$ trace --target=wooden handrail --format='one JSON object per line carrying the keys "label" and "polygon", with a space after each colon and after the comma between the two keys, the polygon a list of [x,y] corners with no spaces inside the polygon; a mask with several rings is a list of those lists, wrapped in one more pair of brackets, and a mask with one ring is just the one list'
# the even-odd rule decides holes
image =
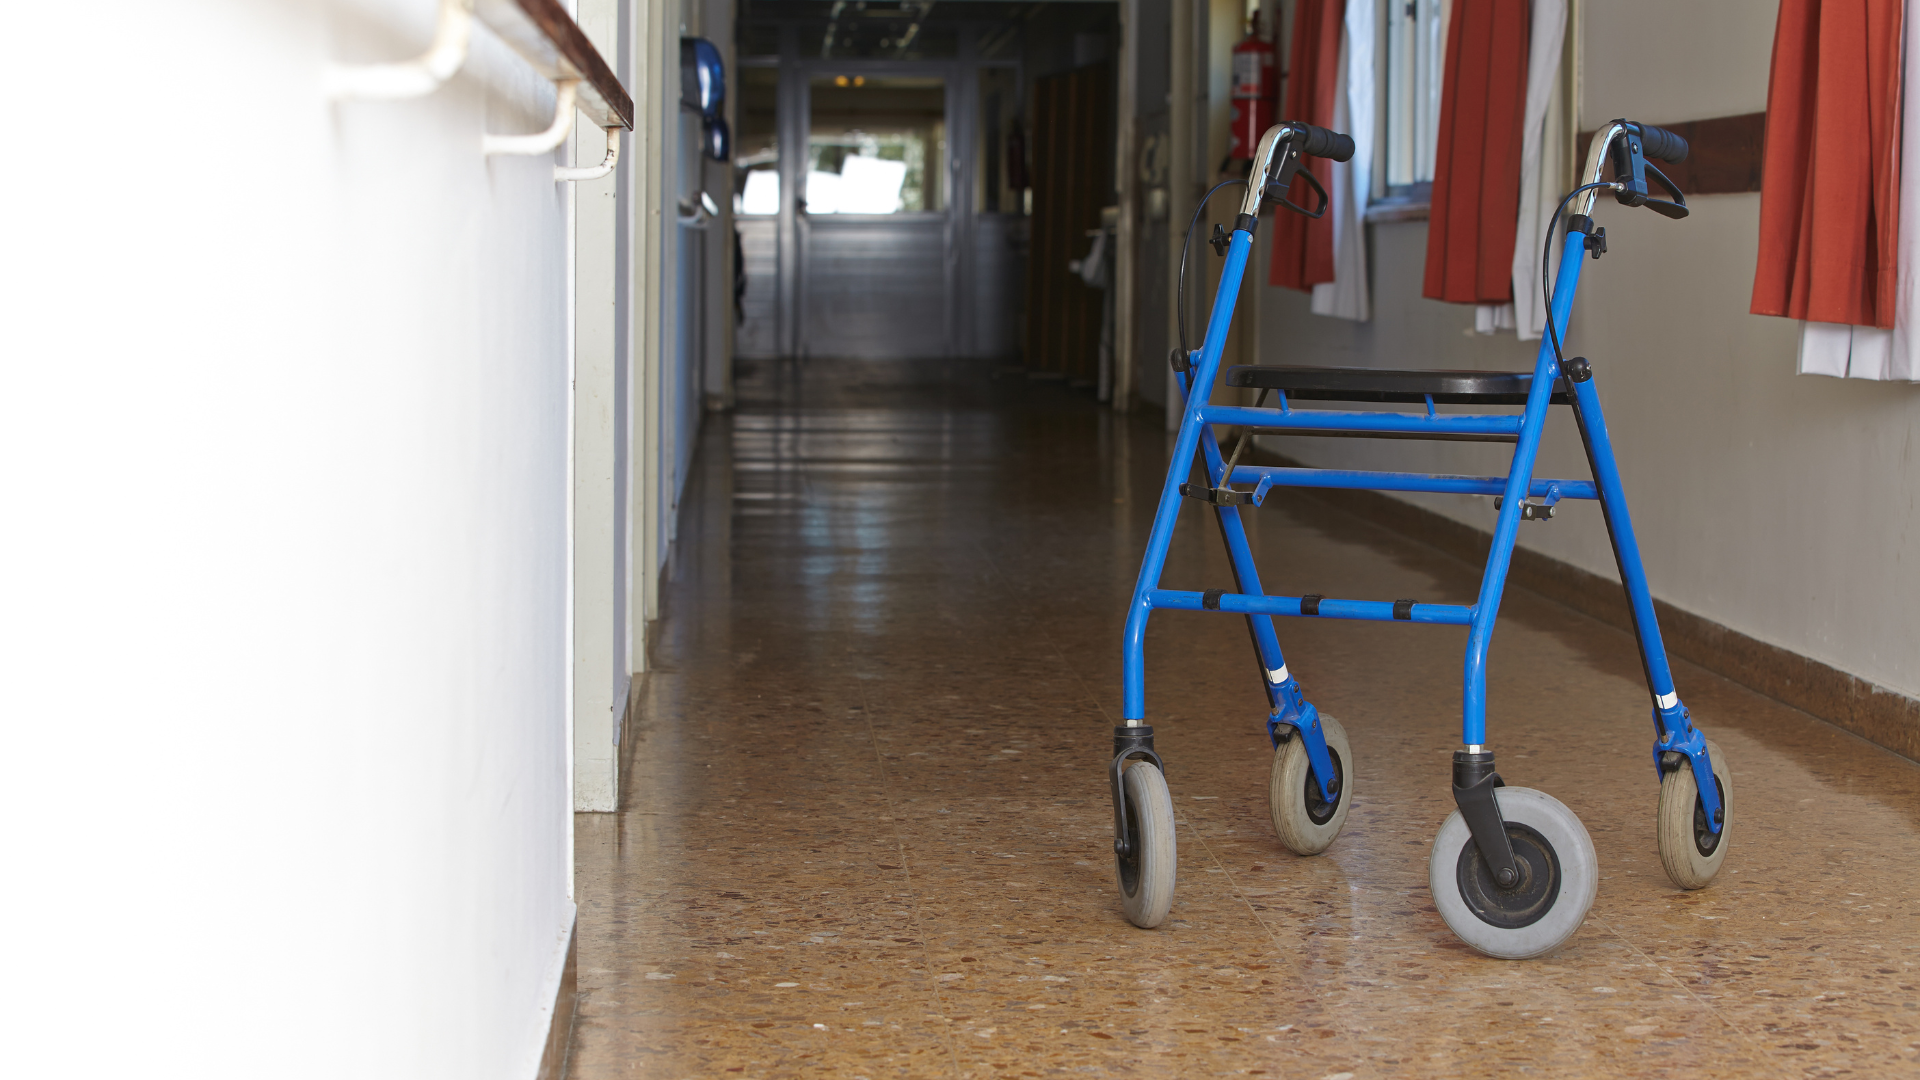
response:
{"label": "wooden handrail", "polygon": [[475,0],[474,15],[543,75],[555,81],[574,80],[578,82],[577,106],[600,127],[634,129],[634,102],[604,58],[557,0]]}
{"label": "wooden handrail", "polygon": [[[1759,192],[1761,184],[1766,113],[1760,112],[1685,122],[1670,122],[1659,125],[1687,139],[1690,145],[1690,153],[1686,161],[1679,163],[1658,162],[1659,167],[1688,195]],[[1579,160],[1584,161],[1594,132],[1588,131],[1578,135]]]}

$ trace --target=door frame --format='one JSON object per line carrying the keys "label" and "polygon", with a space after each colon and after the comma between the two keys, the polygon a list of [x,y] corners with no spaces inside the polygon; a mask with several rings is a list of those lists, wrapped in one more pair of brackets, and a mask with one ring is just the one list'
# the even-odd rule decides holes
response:
{"label": "door frame", "polygon": [[956,284],[965,278],[957,272],[964,257],[956,228],[963,194],[971,205],[971,175],[960,166],[961,125],[967,121],[958,86],[964,65],[950,60],[913,61],[797,58],[784,68],[792,71],[794,86],[780,99],[784,149],[787,139],[786,125],[792,125],[791,141],[797,152],[790,158],[784,152],[781,157],[783,212],[791,209],[794,283],[781,291],[794,300],[790,354],[807,359],[812,354],[808,324],[810,216],[798,210],[806,173],[806,159],[811,131],[811,89],[814,78],[842,74],[870,77],[939,77],[945,89],[944,116],[947,150],[939,166],[945,170],[946,208],[942,211],[922,211],[907,215],[849,215],[850,219],[889,220],[943,218],[941,233],[943,356],[952,356],[956,350],[955,330],[958,314],[967,300],[956,295]]}
{"label": "door frame", "polygon": [[974,321],[975,203],[973,154],[978,122],[978,70],[983,67],[1022,68],[1018,60],[979,60],[976,55],[974,27],[963,28],[957,57],[937,60],[835,59],[800,56],[796,26],[782,25],[778,62],[780,77],[776,113],[781,203],[777,219],[778,270],[776,344],[781,356],[795,358],[807,356],[806,297],[806,252],[808,223],[799,210],[811,124],[811,82],[816,76],[842,74],[874,77],[939,76],[946,86],[945,118],[947,141],[945,159],[947,199],[941,256],[943,273],[945,355],[972,355],[977,349]]}

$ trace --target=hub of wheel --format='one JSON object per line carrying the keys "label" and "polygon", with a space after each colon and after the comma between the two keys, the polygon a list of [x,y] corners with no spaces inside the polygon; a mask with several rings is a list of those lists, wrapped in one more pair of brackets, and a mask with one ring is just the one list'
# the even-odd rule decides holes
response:
{"label": "hub of wheel", "polygon": [[1333,794],[1331,801],[1324,797],[1314,775],[1309,771],[1302,786],[1306,814],[1317,825],[1324,825],[1332,819],[1339,807],[1344,770],[1344,764],[1337,750],[1329,745],[1328,752],[1332,761],[1334,776],[1326,786]]}
{"label": "hub of wheel", "polygon": [[1138,890],[1141,860],[1138,845],[1129,842],[1129,838],[1136,837],[1140,834],[1138,807],[1128,804],[1124,808],[1126,835],[1116,840],[1116,867],[1123,893],[1131,894]]}
{"label": "hub of wheel", "polygon": [[[1703,800],[1696,794],[1694,810],[1694,845],[1702,857],[1712,857],[1719,846],[1723,832],[1717,831],[1709,824]],[[1717,814],[1724,822],[1724,808],[1726,804],[1726,796],[1723,781],[1716,774],[1715,785],[1720,798]]]}
{"label": "hub of wheel", "polygon": [[1558,858],[1550,843],[1531,827],[1508,822],[1504,827],[1514,856],[1517,881],[1510,885],[1499,883],[1476,842],[1461,850],[1456,873],[1461,896],[1475,916],[1492,926],[1515,930],[1535,923],[1552,909],[1560,891],[1561,873]]}

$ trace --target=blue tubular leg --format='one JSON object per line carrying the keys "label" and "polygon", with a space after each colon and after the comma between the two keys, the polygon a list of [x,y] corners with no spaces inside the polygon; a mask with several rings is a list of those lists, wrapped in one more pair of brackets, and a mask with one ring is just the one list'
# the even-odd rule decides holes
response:
{"label": "blue tubular leg", "polygon": [[[1267,723],[1268,738],[1277,748],[1287,727],[1301,732],[1313,776],[1320,786],[1322,798],[1329,804],[1336,802],[1335,793],[1326,786],[1334,775],[1331,756],[1327,749],[1316,708],[1304,698],[1298,684],[1287,669],[1271,615],[1250,613],[1247,617],[1271,711]],[[1259,596],[1263,594],[1238,505],[1214,507],[1240,594]],[[1226,487],[1225,466],[1209,424],[1202,439],[1213,486]]]}
{"label": "blue tubular leg", "polygon": [[[1216,506],[1214,508],[1236,584],[1236,592],[1249,595],[1263,595],[1239,506]],[[1279,709],[1282,699],[1279,687],[1290,679],[1271,615],[1248,615],[1248,624],[1261,672],[1262,683],[1266,690],[1271,708]],[[1215,466],[1209,470],[1218,477],[1223,467]],[[1219,456],[1216,448],[1209,457]]]}
{"label": "blue tubular leg", "polygon": [[1179,484],[1189,474],[1205,425],[1199,410],[1205,406],[1216,376],[1251,246],[1251,235],[1243,230],[1234,230],[1199,358],[1190,379],[1197,392],[1189,395],[1135,589],[1130,606],[1123,641],[1123,722],[1131,727],[1144,721],[1144,634],[1151,607],[1148,593],[1158,586],[1180,508]]}
{"label": "blue tubular leg", "polygon": [[[1486,660],[1525,499],[1528,492],[1553,385],[1560,374],[1550,341],[1542,340],[1498,517],[1470,630],[1463,681],[1462,742],[1472,747],[1486,743]],[[1582,243],[1565,243],[1549,316],[1563,338],[1586,252]]]}
{"label": "blue tubular leg", "polygon": [[[1216,516],[1239,593],[1259,595],[1262,591],[1238,506],[1215,506]],[[1249,630],[1271,707],[1278,710],[1280,703],[1279,684],[1287,680],[1285,662],[1271,617],[1248,614],[1247,618]],[[1227,486],[1224,460],[1210,424],[1202,426],[1201,444],[1210,484],[1217,487]],[[1176,382],[1183,396],[1188,392],[1186,373],[1178,373]]]}
{"label": "blue tubular leg", "polygon": [[[1452,795],[1498,886],[1511,889],[1521,878],[1520,870],[1493,791],[1500,779],[1492,769],[1494,756],[1486,750],[1486,668],[1490,643],[1547,413],[1559,368],[1550,339],[1541,342],[1528,394],[1477,601],[1473,608],[1463,669],[1462,748],[1454,754]],[[1553,326],[1563,338],[1585,255],[1583,243],[1566,242],[1549,312]]]}
{"label": "blue tubular leg", "polygon": [[1658,769],[1666,752],[1685,753],[1693,770],[1706,820],[1715,834],[1721,830],[1720,799],[1703,733],[1691,723],[1690,715],[1677,695],[1645,574],[1598,393],[1590,376],[1582,381],[1570,381],[1573,394],[1571,401],[1600,496],[1600,501],[1631,612],[1653,708],[1658,740],[1652,751]]}
{"label": "blue tubular leg", "polygon": [[[1144,632],[1180,508],[1179,484],[1189,474],[1196,450],[1204,450],[1210,481],[1217,486],[1225,483],[1224,462],[1204,414],[1218,369],[1251,246],[1251,233],[1234,231],[1197,365],[1178,382],[1188,399],[1127,620],[1123,649],[1123,720],[1130,726],[1144,721]],[[1335,775],[1316,709],[1304,698],[1286,666],[1270,616],[1248,616],[1271,710],[1267,734],[1277,745],[1282,725],[1301,732],[1311,768],[1326,800],[1335,801],[1326,784]],[[1238,507],[1215,507],[1240,593],[1260,594],[1258,577]]]}

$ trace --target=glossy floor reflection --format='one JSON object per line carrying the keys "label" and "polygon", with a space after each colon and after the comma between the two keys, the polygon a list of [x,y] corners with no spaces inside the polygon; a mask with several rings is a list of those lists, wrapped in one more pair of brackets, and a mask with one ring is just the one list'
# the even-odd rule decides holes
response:
{"label": "glossy floor reflection", "polygon": [[[1490,728],[1504,777],[1554,794],[1582,816],[1599,851],[1602,887],[1587,923],[1566,948],[1544,960],[1499,963],[1466,951],[1443,926],[1426,891],[1427,848],[1446,812],[1464,630],[1379,624],[1282,622],[1290,668],[1352,735],[1355,803],[1347,829],[1326,855],[1301,859],[1281,850],[1266,819],[1264,705],[1242,623],[1229,615],[1162,613],[1150,626],[1148,702],[1180,815],[1180,886],[1168,926],[1145,932],[1125,923],[1112,880],[1105,758],[1119,707],[1119,629],[1165,465],[1166,438],[1150,420],[1117,420],[1071,389],[971,366],[813,363],[748,370],[737,416],[709,421],[688,498],[642,716],[631,733],[624,813],[577,818],[580,1004],[572,1077],[1036,1077],[1057,1075],[1335,1077],[1916,1075],[1920,1044],[1920,767],[1692,666],[1675,673],[1696,717],[1729,754],[1740,796],[1726,871],[1710,889],[1684,894],[1667,882],[1656,855],[1648,705],[1630,637],[1525,592],[1510,591],[1493,653]],[[1472,601],[1478,570],[1313,501],[1276,497],[1251,520],[1272,592]],[[1175,543],[1169,587],[1230,585],[1218,536],[1193,503]]]}

